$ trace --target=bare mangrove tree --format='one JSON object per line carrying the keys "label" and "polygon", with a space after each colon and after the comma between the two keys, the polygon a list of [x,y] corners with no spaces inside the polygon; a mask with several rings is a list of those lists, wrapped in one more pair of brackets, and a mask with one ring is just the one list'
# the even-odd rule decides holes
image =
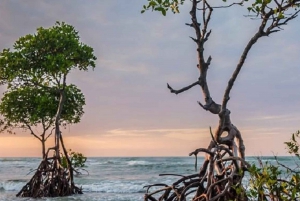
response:
{"label": "bare mangrove tree", "polygon": [[[231,90],[245,62],[248,54],[255,43],[260,39],[282,30],[281,27],[285,25],[290,21],[297,17],[299,12],[300,0],[264,0],[244,1],[229,3],[224,0],[219,2],[207,0],[190,0],[190,3],[183,0],[148,0],[148,4],[144,6],[142,13],[147,10],[158,11],[165,15],[169,9],[174,13],[179,13],[179,6],[185,3],[191,6],[190,12],[191,22],[185,24],[194,30],[195,36],[190,38],[196,43],[197,65],[199,72],[199,78],[191,84],[180,89],[175,89],[168,84],[167,86],[171,93],[178,94],[182,93],[196,86],[199,86],[203,95],[204,102],[197,102],[201,107],[212,114],[218,115],[219,122],[214,131],[210,130],[212,139],[207,148],[199,148],[189,154],[197,156],[199,152],[205,153],[205,159],[200,170],[197,174],[186,176],[176,175],[182,177],[172,185],[162,184],[156,184],[147,186],[147,192],[144,199],[153,201],[160,200],[186,200],[189,195],[196,201],[208,200],[212,201],[217,200],[246,200],[248,199],[242,184],[242,180],[244,176],[244,171],[247,170],[248,165],[245,161],[245,147],[241,132],[233,123],[230,117],[231,112],[227,107]],[[227,9],[233,6],[243,6],[247,6],[249,12],[248,16],[260,21],[256,31],[249,40],[243,51],[224,92],[222,102],[216,103],[211,95],[207,76],[209,67],[213,65],[212,56],[205,56],[204,52],[206,43],[210,38],[212,31],[210,27],[210,23],[213,17],[213,13],[220,9]],[[162,186],[161,189],[150,191],[152,187]]]}

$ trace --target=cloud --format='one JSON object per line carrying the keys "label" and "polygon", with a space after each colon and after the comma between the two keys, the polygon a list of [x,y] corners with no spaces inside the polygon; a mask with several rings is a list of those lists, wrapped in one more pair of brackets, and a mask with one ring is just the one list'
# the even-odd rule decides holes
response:
{"label": "cloud", "polygon": [[300,117],[296,117],[293,115],[268,115],[264,116],[258,116],[247,119],[248,120],[273,120],[286,121],[295,120],[299,120],[300,118]]}
{"label": "cloud", "polygon": [[191,140],[197,138],[202,138],[208,136],[208,129],[207,129],[206,129],[186,128],[188,129],[146,129],[136,130],[118,129],[110,130],[106,132],[103,136],[108,137],[121,137],[119,136],[126,137],[140,137],[153,136],[157,136],[169,138],[175,138],[180,139]]}

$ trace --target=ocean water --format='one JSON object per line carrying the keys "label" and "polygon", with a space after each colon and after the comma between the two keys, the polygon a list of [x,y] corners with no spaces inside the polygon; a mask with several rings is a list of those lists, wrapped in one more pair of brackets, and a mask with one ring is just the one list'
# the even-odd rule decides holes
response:
{"label": "ocean water", "polygon": [[[23,201],[27,200],[46,201],[129,201],[135,201],[142,200],[146,189],[142,187],[150,184],[161,183],[171,184],[179,178],[174,176],[159,176],[159,174],[168,173],[187,175],[196,173],[195,166],[195,157],[98,157],[94,158],[88,158],[85,169],[89,172],[89,175],[85,174],[81,176],[75,177],[75,181],[76,185],[83,188],[84,195],[76,195],[67,197],[34,199],[26,198],[19,198],[15,196],[25,183],[30,179],[41,160],[40,158],[0,158],[0,201],[5,201],[16,200]],[[290,167],[295,165],[291,157],[278,157],[279,161]],[[246,161],[256,163],[257,161],[255,157],[248,157]],[[263,161],[267,160],[274,161],[274,157],[263,157]],[[198,157],[198,169],[204,158]]]}

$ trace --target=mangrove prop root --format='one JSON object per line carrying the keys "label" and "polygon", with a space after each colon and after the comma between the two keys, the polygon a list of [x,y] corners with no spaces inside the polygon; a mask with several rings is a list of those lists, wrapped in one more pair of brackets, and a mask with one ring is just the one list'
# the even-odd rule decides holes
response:
{"label": "mangrove prop root", "polygon": [[212,149],[210,150],[202,148],[196,150],[189,155],[197,155],[199,152],[209,154],[209,157],[205,160],[203,165],[200,169],[199,173],[186,176],[175,174],[163,174],[159,176],[175,176],[180,178],[171,185],[163,184],[156,184],[145,186],[147,189],[144,198],[145,201],[184,201],[188,200],[199,201],[229,200],[244,201],[248,200],[242,185],[242,180],[244,176],[244,171],[250,166],[245,160],[239,157],[235,157],[231,150],[225,146],[221,145],[217,145]]}
{"label": "mangrove prop root", "polygon": [[55,197],[66,196],[74,194],[82,194],[82,189],[74,185],[73,179],[72,168],[70,164],[68,168],[61,167],[59,158],[55,157],[48,157],[48,152],[46,156],[42,161],[30,181],[18,192],[16,196],[21,197],[31,197],[35,198],[44,197]]}
{"label": "mangrove prop root", "polygon": [[21,190],[16,196],[21,197],[31,197],[35,198],[42,197],[51,197],[66,196],[74,194],[82,194],[82,189],[77,187],[71,182],[69,170],[64,168],[59,165],[58,159],[49,159],[45,158],[40,164],[37,170],[31,179]]}

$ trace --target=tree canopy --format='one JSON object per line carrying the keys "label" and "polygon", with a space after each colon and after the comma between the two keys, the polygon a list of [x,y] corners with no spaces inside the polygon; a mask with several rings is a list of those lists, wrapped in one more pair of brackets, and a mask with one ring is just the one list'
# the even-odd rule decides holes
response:
{"label": "tree canopy", "polygon": [[[0,112],[4,118],[4,122],[6,122],[3,129],[11,131],[11,129],[21,127],[19,128],[30,129],[34,126],[42,126],[46,130],[54,126],[54,120],[56,113],[59,100],[59,94],[54,88],[50,88],[46,90],[42,88],[38,87],[32,87],[24,86],[16,89],[10,90],[5,92],[1,100],[0,105]],[[62,111],[61,119],[64,123],[71,124],[75,124],[80,122],[80,119],[84,112],[83,107],[85,104],[85,99],[83,93],[74,85],[66,86],[66,100],[65,105]]]}
{"label": "tree canopy", "polygon": [[13,45],[13,50],[5,49],[0,53],[0,73],[2,76],[2,83],[7,83],[9,88],[15,88],[20,86],[29,85],[44,87],[54,86],[58,88],[62,87],[64,75],[66,76],[71,70],[77,68],[77,69],[87,71],[89,67],[94,68],[96,58],[93,54],[93,49],[87,45],[80,42],[80,38],[78,33],[73,26],[58,22],[54,26],[46,29],[41,27],[37,29],[37,33],[24,36],[19,38]]}

